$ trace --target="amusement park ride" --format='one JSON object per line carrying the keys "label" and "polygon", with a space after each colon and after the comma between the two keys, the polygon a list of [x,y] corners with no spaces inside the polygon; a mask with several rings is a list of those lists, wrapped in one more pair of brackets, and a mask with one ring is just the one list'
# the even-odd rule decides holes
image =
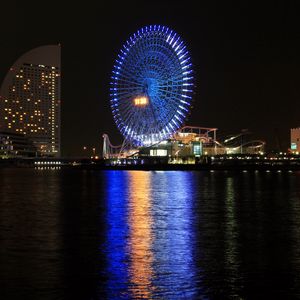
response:
{"label": "amusement park ride", "polygon": [[[184,42],[178,34],[166,26],[156,25],[151,25],[142,28],[129,37],[121,49],[115,61],[112,73],[110,87],[110,100],[113,117],[116,124],[124,139],[122,145],[116,146],[112,145],[107,134],[103,134],[103,155],[105,159],[136,156],[148,149],[148,153],[162,153],[169,156],[185,153],[182,149],[187,147],[191,150],[189,154],[198,156],[202,154],[204,149],[206,154],[222,152],[226,147],[216,140],[216,134],[217,128],[211,128],[183,126],[185,121],[191,109],[193,90],[193,72],[191,58]],[[166,144],[171,144],[172,152],[165,151]],[[163,150],[158,152],[159,148]]]}

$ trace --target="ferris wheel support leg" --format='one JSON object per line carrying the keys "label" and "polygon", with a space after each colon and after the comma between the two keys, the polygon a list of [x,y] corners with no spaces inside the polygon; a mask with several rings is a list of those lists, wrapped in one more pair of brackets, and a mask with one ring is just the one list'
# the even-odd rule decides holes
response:
{"label": "ferris wheel support leg", "polygon": [[123,158],[124,158],[124,152],[126,151],[124,151],[127,147],[129,143],[127,139],[126,138],[124,139],[119,152],[118,155],[118,159]]}

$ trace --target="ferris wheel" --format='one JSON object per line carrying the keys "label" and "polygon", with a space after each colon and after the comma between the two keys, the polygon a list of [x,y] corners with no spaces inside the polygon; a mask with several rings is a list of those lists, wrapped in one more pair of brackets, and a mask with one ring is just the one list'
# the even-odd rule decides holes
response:
{"label": "ferris wheel", "polygon": [[183,124],[190,111],[193,89],[193,73],[191,59],[186,46],[178,34],[165,26],[157,25],[151,25],[142,28],[135,33],[125,42],[118,55],[113,68],[110,86],[110,94],[112,114],[116,124],[125,139],[136,146],[149,146],[171,137]]}

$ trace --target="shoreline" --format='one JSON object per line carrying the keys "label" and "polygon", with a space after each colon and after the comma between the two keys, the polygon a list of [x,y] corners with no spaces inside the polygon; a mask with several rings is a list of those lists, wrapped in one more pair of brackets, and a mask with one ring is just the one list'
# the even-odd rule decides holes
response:
{"label": "shoreline", "polygon": [[76,159],[53,159],[55,158],[41,159],[31,158],[29,159],[15,158],[13,159],[4,159],[0,160],[0,168],[21,168],[50,169],[59,169],[104,170],[127,170],[172,171],[224,171],[300,171],[300,159],[249,159],[242,160],[240,159],[230,159],[211,161],[203,161],[198,163],[174,164],[161,161],[152,162],[130,161],[119,161],[118,163],[107,160],[91,160],[78,158]]}
{"label": "shoreline", "polygon": [[0,169],[17,168],[25,168],[42,170],[53,169],[62,169],[85,170],[95,170],[104,171],[108,170],[115,171],[126,171],[130,170],[143,171],[268,171],[272,172],[277,171],[300,171],[300,165],[237,165],[193,165],[189,164],[185,165],[128,165],[122,165],[116,166],[95,164],[75,165],[61,165],[57,166],[49,165],[40,166],[32,165],[16,164],[4,165],[0,164]]}
{"label": "shoreline", "polygon": [[71,166],[75,169],[92,170],[132,170],[155,171],[300,171],[300,165],[238,165],[209,165],[191,164],[181,165],[170,164],[166,165],[126,165],[115,166],[85,165]]}

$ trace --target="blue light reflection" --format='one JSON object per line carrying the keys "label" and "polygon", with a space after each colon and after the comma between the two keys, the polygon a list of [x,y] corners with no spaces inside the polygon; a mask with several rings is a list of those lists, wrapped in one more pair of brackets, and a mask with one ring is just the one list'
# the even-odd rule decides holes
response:
{"label": "blue light reflection", "polygon": [[193,192],[194,188],[193,175],[189,172],[107,171],[107,229],[105,251],[107,266],[105,277],[107,277],[107,299],[196,299],[199,294],[199,270],[196,270],[194,257],[195,247],[195,233],[193,212],[194,202]]}
{"label": "blue light reflection", "polygon": [[126,247],[128,234],[127,213],[128,173],[115,171],[106,172],[107,183],[106,220],[107,229],[105,249],[104,252],[106,256],[107,264],[107,270],[105,270],[105,277],[107,277],[107,287],[106,291],[108,299],[130,299],[127,292],[128,274],[128,261]]}
{"label": "blue light reflection", "polygon": [[157,295],[164,299],[197,299],[197,288],[200,287],[194,261],[194,251],[195,233],[193,213],[194,200],[193,193],[194,187],[193,180],[193,174],[190,172],[176,172],[157,172],[153,174],[153,179],[152,183],[155,188],[153,195],[153,204],[152,208],[154,224],[153,228],[154,236],[153,250],[155,259],[155,275],[153,284],[156,286]]}

